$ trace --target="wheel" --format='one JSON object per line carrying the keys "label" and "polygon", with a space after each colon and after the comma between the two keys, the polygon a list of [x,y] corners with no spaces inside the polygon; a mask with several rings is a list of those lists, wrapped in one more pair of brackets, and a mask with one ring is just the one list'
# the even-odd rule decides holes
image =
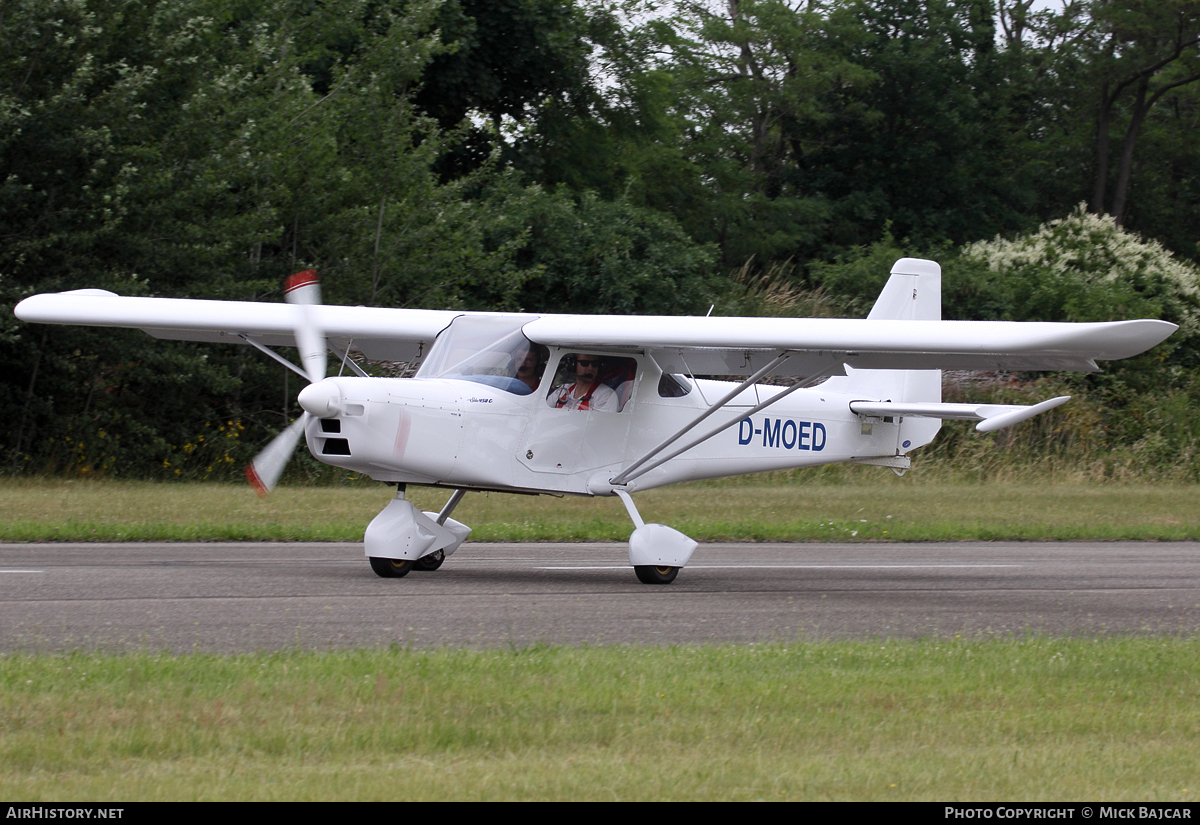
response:
{"label": "wheel", "polygon": [[372,569],[378,576],[386,578],[397,578],[406,576],[414,567],[415,562],[411,560],[402,560],[371,557],[369,561]]}
{"label": "wheel", "polygon": [[414,569],[420,571],[433,571],[439,569],[445,561],[445,551],[440,549],[417,560],[414,565]]}
{"label": "wheel", "polygon": [[672,583],[676,578],[680,569],[679,567],[644,565],[646,566],[635,566],[635,572],[639,580],[645,584],[658,584],[663,585]]}

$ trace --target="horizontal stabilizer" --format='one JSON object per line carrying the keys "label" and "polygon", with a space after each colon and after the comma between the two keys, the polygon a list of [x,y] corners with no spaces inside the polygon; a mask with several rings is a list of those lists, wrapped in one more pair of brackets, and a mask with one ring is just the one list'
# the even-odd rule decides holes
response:
{"label": "horizontal stabilizer", "polygon": [[991,432],[1019,423],[1070,401],[1070,396],[1061,396],[1032,405],[967,404],[959,403],[907,403],[854,401],[850,403],[851,410],[858,415],[877,417],[908,416],[958,420],[972,420],[981,422],[975,428],[980,432]]}

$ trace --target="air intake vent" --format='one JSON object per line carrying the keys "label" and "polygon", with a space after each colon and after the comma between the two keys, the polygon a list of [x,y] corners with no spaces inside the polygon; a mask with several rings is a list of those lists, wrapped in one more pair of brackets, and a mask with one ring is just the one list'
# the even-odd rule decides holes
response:
{"label": "air intake vent", "polygon": [[330,438],[325,440],[322,449],[322,454],[327,455],[342,455],[349,456],[351,453],[347,439],[339,438]]}

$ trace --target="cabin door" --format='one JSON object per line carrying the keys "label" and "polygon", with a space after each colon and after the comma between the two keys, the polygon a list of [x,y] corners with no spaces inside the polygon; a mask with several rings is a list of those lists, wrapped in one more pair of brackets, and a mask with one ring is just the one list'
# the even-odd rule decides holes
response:
{"label": "cabin door", "polygon": [[637,384],[641,373],[637,359],[627,356],[553,351],[540,387],[534,393],[537,397],[519,448],[518,459],[533,471],[554,474],[590,473],[607,466],[617,466],[627,458],[627,440],[634,409]]}

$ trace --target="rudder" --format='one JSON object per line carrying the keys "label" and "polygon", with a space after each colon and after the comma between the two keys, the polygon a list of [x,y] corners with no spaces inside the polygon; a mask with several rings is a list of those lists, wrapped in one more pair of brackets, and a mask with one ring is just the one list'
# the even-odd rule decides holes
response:
{"label": "rudder", "polygon": [[[901,258],[893,265],[889,279],[867,317],[874,320],[941,321],[941,267],[936,261],[913,258]],[[847,367],[847,377],[829,381],[830,388],[866,399],[901,402],[942,402],[941,370],[857,370]],[[932,441],[942,425],[939,419],[908,417],[900,422],[897,453],[902,454]]]}

